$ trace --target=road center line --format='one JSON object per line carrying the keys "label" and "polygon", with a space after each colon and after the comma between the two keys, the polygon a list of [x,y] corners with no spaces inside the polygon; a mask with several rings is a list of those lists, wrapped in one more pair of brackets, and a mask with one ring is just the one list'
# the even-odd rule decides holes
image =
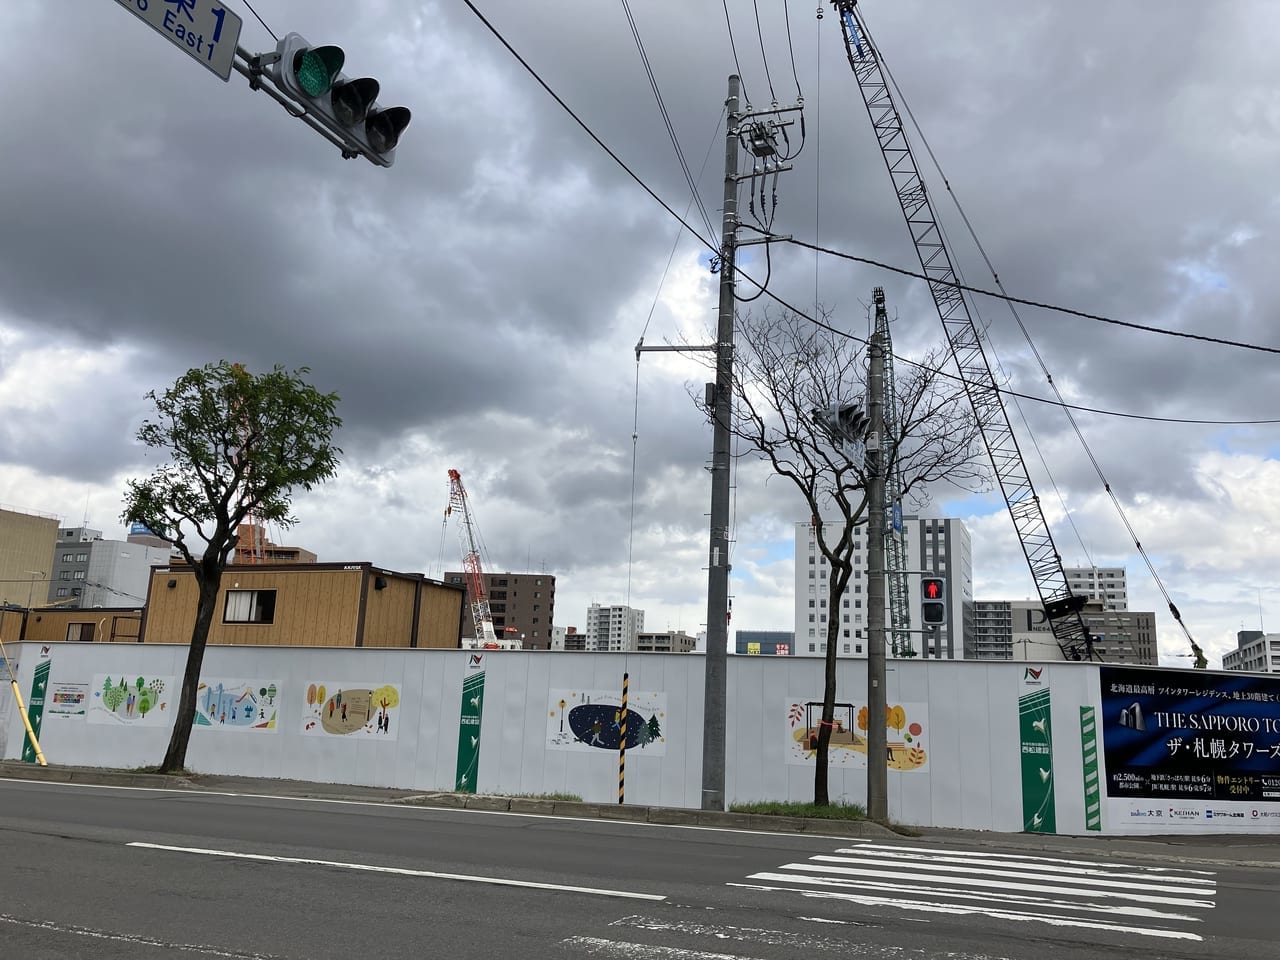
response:
{"label": "road center line", "polygon": [[585,894],[598,896],[649,901],[665,901],[667,896],[633,892],[510,879],[446,873],[376,865],[305,858],[296,858],[203,848],[183,847],[131,841],[127,846],[136,848],[284,864],[320,866],[396,875],[479,883],[502,886]]}

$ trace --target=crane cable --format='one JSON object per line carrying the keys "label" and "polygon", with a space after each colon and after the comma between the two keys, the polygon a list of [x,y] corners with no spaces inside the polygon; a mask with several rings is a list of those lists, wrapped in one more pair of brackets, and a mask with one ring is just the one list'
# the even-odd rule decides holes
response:
{"label": "crane cable", "polygon": [[1184,633],[1193,653],[1196,668],[1201,669],[1207,666],[1207,660],[1178,611],[1147,552],[1140,542],[1127,514],[1111,486],[1100,464],[1086,440],[1074,416],[1065,401],[1006,289],[932,148],[915,118],[882,54],[881,49],[866,26],[865,17],[860,11],[854,11],[869,42],[873,47],[887,78],[948,193],[968,232],[1025,339],[1088,458],[1167,605],[1172,616]]}

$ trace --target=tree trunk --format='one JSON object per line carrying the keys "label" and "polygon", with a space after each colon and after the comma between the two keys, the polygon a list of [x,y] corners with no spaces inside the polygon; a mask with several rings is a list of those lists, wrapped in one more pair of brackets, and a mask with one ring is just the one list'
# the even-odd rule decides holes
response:
{"label": "tree trunk", "polygon": [[185,769],[185,761],[196,710],[196,698],[203,658],[219,591],[221,571],[217,571],[211,578],[208,574],[200,580],[200,596],[196,620],[193,628],[178,707],[175,714],[173,732],[164,758],[159,768],[161,773],[176,773]]}
{"label": "tree trunk", "polygon": [[[834,630],[829,625],[825,663],[825,679],[822,711],[817,736],[817,748],[815,758],[814,804],[818,806],[829,805],[828,771],[829,747],[832,731],[834,727],[834,709],[836,693],[836,639],[838,627]],[[834,622],[838,616],[838,612],[831,614],[830,622]]]}

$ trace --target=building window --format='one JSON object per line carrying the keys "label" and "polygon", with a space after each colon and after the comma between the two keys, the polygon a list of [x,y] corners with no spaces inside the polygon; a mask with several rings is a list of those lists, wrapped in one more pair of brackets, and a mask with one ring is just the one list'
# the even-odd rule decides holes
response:
{"label": "building window", "polygon": [[87,553],[78,553],[76,556],[76,562],[87,562],[89,558]]}
{"label": "building window", "polygon": [[843,645],[843,652],[847,654],[850,652],[850,645],[846,643],[846,644]]}
{"label": "building window", "polygon": [[67,581],[71,579],[70,571],[65,570],[60,572],[59,579],[65,581]]}
{"label": "building window", "polygon": [[70,553],[64,553],[61,558],[61,562],[66,563],[73,562],[74,555]]}
{"label": "building window", "polygon": [[809,608],[814,608],[815,606],[815,600],[811,597],[808,602],[808,604]]}
{"label": "building window", "polygon": [[[849,638],[851,632],[847,629],[843,629],[843,637],[845,638]],[[846,652],[848,652],[847,649],[847,644],[846,647]]]}
{"label": "building window", "polygon": [[86,571],[82,570],[78,570],[74,572],[73,576],[75,580],[82,580],[86,579]]}
{"label": "building window", "polygon": [[69,592],[68,587],[58,587],[56,594],[59,597],[64,597],[68,596]]}
{"label": "building window", "polygon": [[96,630],[96,624],[92,622],[80,623],[68,623],[66,637],[66,641],[71,642],[93,642]]}
{"label": "building window", "polygon": [[274,612],[276,601],[276,590],[228,590],[226,596],[224,611],[224,623],[250,623],[269,624],[274,622]]}
{"label": "building window", "polygon": [[825,598],[821,600],[820,604],[821,608],[826,608],[827,606],[827,601]]}
{"label": "building window", "polygon": [[857,644],[855,647],[855,652],[859,654],[863,653],[863,649],[861,644]]}
{"label": "building window", "polygon": [[811,653],[815,652],[815,645],[814,643],[810,643],[809,645],[808,643],[808,651]]}
{"label": "building window", "polygon": [[809,579],[816,579],[816,571],[811,568],[808,572]]}
{"label": "building window", "polygon": [[808,621],[811,623],[815,622],[816,617],[814,613],[810,613],[808,616]]}

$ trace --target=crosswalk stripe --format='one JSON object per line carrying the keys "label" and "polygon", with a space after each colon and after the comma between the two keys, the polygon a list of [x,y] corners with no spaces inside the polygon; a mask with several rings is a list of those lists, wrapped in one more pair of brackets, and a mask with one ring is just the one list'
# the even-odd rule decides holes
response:
{"label": "crosswalk stripe", "polygon": [[1202,941],[1203,937],[1189,931],[1126,925],[1007,911],[993,908],[895,898],[874,897],[858,894],[745,884],[730,884],[730,886],[745,887],[766,892],[794,892],[808,898],[841,900],[872,906],[887,906],[919,911],[958,915],[975,914],[1014,921],[1035,921],[1054,926],[1083,928],[1118,933],[1129,933],[1160,938]]}
{"label": "crosswalk stripe", "polygon": [[1177,939],[1203,939],[1189,927],[1200,925],[1215,906],[1216,875],[1211,871],[1128,864],[1113,866],[1103,862],[923,846],[880,844],[873,841],[841,847],[831,854],[816,854],[803,862],[791,862],[749,875],[739,887],[911,911],[985,915],[997,919],[1039,921],[1048,924]]}
{"label": "crosswalk stripe", "polygon": [[1088,886],[1095,886],[1119,889],[1163,891],[1200,895],[1205,892],[1204,881],[1196,881],[1196,886],[1183,886],[1180,881],[1166,876],[1152,877],[1136,874],[1099,870],[1064,869],[1049,867],[1032,869],[1028,866],[1012,869],[1003,865],[987,866],[985,861],[980,861],[981,866],[957,865],[945,858],[933,857],[920,858],[919,861],[864,856],[852,857],[823,855],[810,858],[817,861],[899,869],[926,869],[940,873],[962,873],[969,877],[975,875],[1055,882],[1068,882]]}
{"label": "crosswalk stripe", "polygon": [[951,883],[962,882],[969,886],[994,891],[1012,890],[1141,900],[1148,903],[1162,903],[1167,905],[1213,907],[1213,902],[1209,900],[1167,896],[1146,891],[1139,897],[1132,891],[1067,886],[1062,882],[1037,883],[1019,883],[1011,880],[917,872],[892,873],[808,862],[783,864],[779,869],[806,871],[852,877],[860,877],[883,880],[909,881],[916,886],[933,883]]}
{"label": "crosswalk stripe", "polygon": [[[960,899],[971,899],[988,905],[993,902],[991,892],[968,891],[958,887],[930,887],[922,889],[920,884],[912,882],[886,883],[849,878],[838,878],[767,872],[751,874],[747,879],[792,883],[808,882],[830,887],[842,887],[914,894],[929,893]],[[1111,914],[1199,922],[1200,918],[1194,915],[1157,910],[1150,907],[1063,900],[1036,896],[1003,893],[998,900],[1046,909],[1067,911],[1107,913]],[[1054,888],[1043,888],[1052,893],[1068,893]]]}

